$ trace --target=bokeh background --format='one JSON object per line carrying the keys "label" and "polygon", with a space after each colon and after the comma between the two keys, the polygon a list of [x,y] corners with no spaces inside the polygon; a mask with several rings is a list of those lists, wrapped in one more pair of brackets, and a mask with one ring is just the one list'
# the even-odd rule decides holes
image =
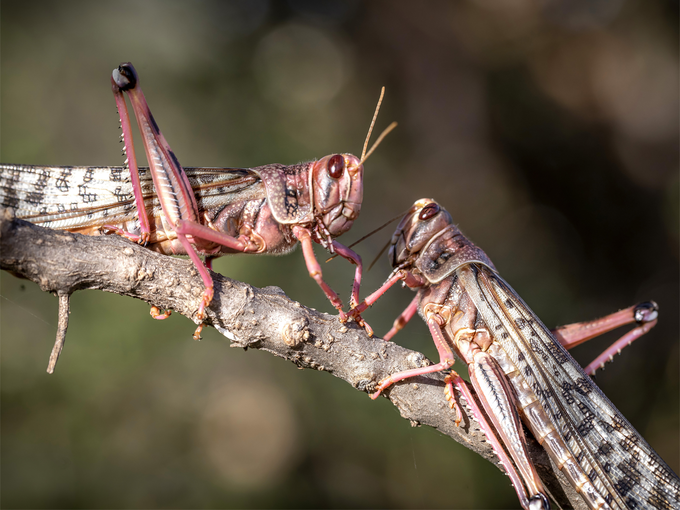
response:
{"label": "bokeh background", "polygon": [[[305,161],[338,152],[360,152],[381,85],[388,87],[377,130],[396,120],[400,124],[366,164],[364,211],[342,242],[349,243],[426,196],[445,205],[464,232],[487,251],[501,273],[549,326],[594,318],[642,300],[655,299],[661,307],[661,322],[651,333],[626,350],[597,377],[601,388],[677,473],[679,462],[678,235],[678,2],[657,0],[385,1],[75,1],[43,2],[3,0],[1,6],[1,161],[8,163],[63,165],[121,165],[116,111],[109,84],[110,71],[121,61],[133,61],[160,127],[184,166],[248,166]],[[2,508],[363,508],[497,508],[518,507],[508,479],[486,462],[428,428],[412,428],[386,400],[374,401],[325,373],[302,370],[262,352],[230,349],[226,339],[209,329],[200,343],[190,340],[195,325],[181,316],[153,322],[144,303],[91,290],[74,295],[67,343],[54,375],[44,373],[56,328],[57,299],[35,285],[1,273]],[[331,307],[307,273],[300,251],[285,257],[230,257],[215,261],[215,270],[257,286],[277,285],[303,304],[331,312]],[[413,296],[398,288],[365,316],[378,332],[384,332]],[[395,340],[435,359],[436,353],[422,321],[414,320]],[[323,266],[330,284],[348,298],[353,268],[341,260]],[[358,251],[369,262],[391,234],[390,228],[360,245]],[[366,293],[377,287],[390,271],[384,259],[363,279]],[[606,338],[574,350],[583,365],[608,345]]]}

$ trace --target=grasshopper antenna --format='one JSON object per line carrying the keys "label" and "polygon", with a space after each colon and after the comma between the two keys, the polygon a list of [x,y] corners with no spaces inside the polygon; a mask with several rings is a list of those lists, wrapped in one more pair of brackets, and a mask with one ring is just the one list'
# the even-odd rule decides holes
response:
{"label": "grasshopper antenna", "polygon": [[378,254],[371,263],[366,271],[370,271],[370,270],[375,264],[387,249],[390,246],[391,240],[390,238],[385,244]]}
{"label": "grasshopper antenna", "polygon": [[363,148],[360,163],[363,164],[387,135],[397,126],[397,122],[392,122],[381,134],[368,152],[367,151],[368,144],[379,112],[384,95],[385,87],[383,86],[381,90],[381,94],[374,113]]}
{"label": "grasshopper antenna", "polygon": [[[377,228],[362,237],[348,246],[348,248],[351,248],[368,238],[375,234],[386,227],[390,224],[404,216],[408,210],[407,211],[400,213],[400,215],[396,216]],[[325,261],[326,263],[334,259],[337,255],[337,253],[330,257]],[[384,247],[378,256],[379,257],[385,251]],[[372,267],[375,263],[375,259],[371,265],[371,266]],[[389,246],[391,240],[387,242]]]}

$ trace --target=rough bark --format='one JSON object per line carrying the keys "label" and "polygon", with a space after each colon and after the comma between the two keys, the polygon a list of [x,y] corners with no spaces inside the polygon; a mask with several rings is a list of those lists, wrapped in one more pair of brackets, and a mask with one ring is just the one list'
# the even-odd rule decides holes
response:
{"label": "rough bark", "polygon": [[[96,289],[137,298],[162,309],[170,309],[193,320],[203,288],[202,280],[190,261],[158,254],[115,235],[91,237],[43,228],[15,218],[11,209],[0,209],[0,268],[33,281],[44,291],[60,296],[61,308],[68,308],[67,296],[81,289]],[[274,287],[259,288],[212,273],[215,289],[214,300],[207,310],[206,325],[214,327],[232,342],[230,346],[259,349],[288,360],[300,367],[323,371],[342,379],[359,391],[368,392],[375,389],[376,382],[394,372],[431,364],[425,356],[392,343],[370,337],[354,323],[341,324],[336,317],[310,309],[288,298],[281,289]],[[457,397],[464,418],[458,427],[444,397],[442,373],[411,379],[386,390],[385,395],[414,426],[426,425],[436,429],[498,466],[498,461],[464,399]],[[583,501],[550,462],[544,450],[534,441],[530,439],[530,452],[537,468],[552,497],[563,507],[585,508]]]}

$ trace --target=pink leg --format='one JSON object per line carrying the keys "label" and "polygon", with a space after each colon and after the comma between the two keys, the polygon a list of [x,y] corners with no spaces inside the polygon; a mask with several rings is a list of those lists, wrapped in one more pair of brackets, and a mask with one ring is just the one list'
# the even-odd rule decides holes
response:
{"label": "pink leg", "polygon": [[212,278],[192,245],[184,235],[178,233],[178,239],[185,249],[190,258],[196,267],[203,281],[205,286],[199,306],[196,317],[201,322],[197,328],[193,336],[194,340],[200,340],[200,334],[203,328],[202,321],[204,317],[204,310],[209,305],[212,300],[214,291]]}
{"label": "pink leg", "polygon": [[[453,384],[463,394],[489,441],[511,480],[523,508],[529,509],[529,501],[518,473],[504,450],[493,429],[486,419],[464,381],[453,371],[445,378],[447,398],[450,406],[456,410],[456,425],[461,421],[461,414],[453,395]],[[374,400],[383,390],[398,381],[424,374],[449,369],[454,363],[453,353],[445,338],[441,329],[441,324],[445,321],[437,315],[433,315],[428,321],[428,326],[440,356],[440,362],[434,365],[400,372],[385,379],[380,383],[377,391],[371,396]],[[534,495],[531,499],[542,499],[545,503],[544,508],[548,508],[547,501],[540,491],[534,491]]]}
{"label": "pink leg", "polygon": [[658,306],[653,302],[643,302],[599,319],[562,326],[552,331],[554,335],[566,349],[570,349],[586,341],[624,325],[634,323],[638,324],[635,328],[624,335],[587,366],[585,372],[592,376],[598,368],[603,368],[606,361],[612,359],[613,355],[653,328],[657,324]]}
{"label": "pink leg", "polygon": [[412,273],[404,270],[398,270],[393,273],[383,285],[369,296],[357,306],[350,311],[348,315],[352,316],[360,314],[371,306],[390,288],[396,283],[401,280],[410,288],[420,288],[425,282],[422,277],[413,275]]}
{"label": "pink leg", "polygon": [[150,236],[150,224],[144,202],[143,197],[134,147],[132,135],[132,131],[127,107],[123,93],[112,78],[112,88],[117,106],[121,123],[122,134],[125,150],[126,160],[130,173],[131,182],[141,229],[141,235],[132,237],[123,233],[121,229],[115,229],[116,233],[141,244],[146,244]]}
{"label": "pink leg", "polygon": [[[128,94],[140,131],[156,192],[166,219],[174,223],[182,220],[197,221],[199,215],[195,196],[185,173],[154,120],[139,84],[136,72],[131,64],[127,63],[119,66],[112,74],[112,88],[119,111],[130,170],[132,184],[141,227],[142,234],[138,237],[118,229],[113,230],[141,243],[148,242],[150,229],[143,198],[132,140],[130,121],[123,92]],[[213,295],[212,279],[188,239],[180,233],[177,237],[194,263],[206,286],[197,314],[199,321],[203,319],[205,307],[210,303]],[[159,319],[166,318],[170,312],[162,314],[155,306],[151,311],[152,316]],[[194,335],[195,340],[200,338],[201,325],[197,329]]]}
{"label": "pink leg", "polygon": [[[192,236],[194,240],[198,239],[205,241],[213,242],[243,252],[247,252],[249,247],[248,243],[212,229],[208,227],[189,220],[180,220],[175,230],[179,240],[187,253],[196,266],[205,284],[205,288],[202,297],[197,314],[197,319],[202,320],[204,316],[204,310],[211,302],[213,295],[213,282],[206,266],[200,259],[193,246],[186,236],[188,235]],[[152,309],[152,317],[159,319],[165,319],[170,313],[159,314],[157,309]],[[200,339],[200,333],[204,325],[200,324],[195,332],[193,336],[196,340]],[[207,257],[206,262],[212,258]]]}
{"label": "pink leg", "polygon": [[517,410],[518,406],[514,391],[497,361],[488,352],[478,351],[468,360],[470,381],[476,392],[477,396],[495,429],[500,439],[515,462],[518,471],[521,475],[532,500],[536,498],[545,500],[543,485],[534,466],[529,457],[526,440]]}
{"label": "pink leg", "polygon": [[615,342],[584,369],[587,375],[594,375],[597,369],[603,369],[606,362],[614,360],[613,359],[614,354],[620,353],[623,348],[629,345],[636,339],[645,334],[655,326],[657,322],[656,319],[637,327],[627,333]]}
{"label": "pink leg", "polygon": [[294,225],[293,232],[296,238],[300,241],[307,268],[310,275],[322,289],[332,304],[340,313],[340,320],[344,322],[347,318],[342,309],[342,302],[337,294],[328,285],[323,279],[321,268],[314,254],[311,235],[308,229]]}
{"label": "pink leg", "polygon": [[379,383],[377,391],[370,395],[372,399],[376,399],[384,389],[399,381],[409,378],[425,374],[446,370],[454,364],[454,356],[452,351],[445,339],[438,321],[443,319],[435,316],[428,320],[428,326],[432,335],[434,342],[440,356],[440,362],[434,365],[404,371],[393,374]]}
{"label": "pink leg", "polygon": [[403,278],[402,272],[396,272],[378,289],[370,295],[363,301],[352,309],[350,313],[352,316],[360,314],[374,304],[386,291]]}
{"label": "pink leg", "polygon": [[115,234],[125,238],[139,244],[145,244],[148,242],[150,234],[144,236],[144,232],[140,235],[134,234],[116,226],[112,225],[104,225],[100,228],[110,231]]}
{"label": "pink leg", "polygon": [[387,334],[382,338],[386,341],[390,341],[394,335],[404,327],[411,319],[417,311],[419,302],[419,295],[416,295],[409,305],[402,313],[394,322],[393,326]]}
{"label": "pink leg", "polygon": [[[502,464],[514,487],[521,505],[525,509],[529,508],[529,501],[518,473],[502,446],[493,429],[486,419],[484,413],[477,404],[466,383],[454,370],[445,377],[447,397],[451,406],[451,400],[453,400],[456,407],[455,401],[453,397],[453,385],[463,395],[472,411],[473,415],[477,420],[492,448]],[[456,424],[461,420],[458,418]]]}
{"label": "pink leg", "polygon": [[[353,283],[352,292],[349,303],[352,310],[359,304],[360,285],[362,276],[362,269],[363,269],[361,257],[353,251],[338,242],[334,240],[333,242],[333,246],[336,252],[341,256],[357,266],[355,272],[355,277]],[[367,334],[372,337],[374,333],[370,326],[360,315],[358,312],[353,315],[354,320],[362,327],[366,330]]]}
{"label": "pink leg", "polygon": [[[177,225],[175,231],[178,235],[191,236],[195,239],[199,239],[203,241],[209,241],[242,252],[248,252],[248,244],[242,240],[228,235],[210,228],[204,225],[192,221],[180,220]],[[256,251],[254,248],[250,251]]]}
{"label": "pink leg", "polygon": [[333,242],[333,246],[336,252],[341,256],[357,266],[355,272],[355,277],[353,283],[352,294],[350,300],[350,308],[354,308],[359,303],[360,285],[362,277],[362,262],[361,257],[352,250],[334,240]]}

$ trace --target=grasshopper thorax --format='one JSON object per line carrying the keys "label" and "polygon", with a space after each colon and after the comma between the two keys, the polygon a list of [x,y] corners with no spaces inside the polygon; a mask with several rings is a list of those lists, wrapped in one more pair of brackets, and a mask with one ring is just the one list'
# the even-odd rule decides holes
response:
{"label": "grasshopper thorax", "polygon": [[336,154],[327,156],[313,163],[310,179],[310,186],[313,195],[314,215],[323,225],[331,237],[336,237],[349,230],[360,212],[363,196],[363,165],[358,158],[350,154]]}

